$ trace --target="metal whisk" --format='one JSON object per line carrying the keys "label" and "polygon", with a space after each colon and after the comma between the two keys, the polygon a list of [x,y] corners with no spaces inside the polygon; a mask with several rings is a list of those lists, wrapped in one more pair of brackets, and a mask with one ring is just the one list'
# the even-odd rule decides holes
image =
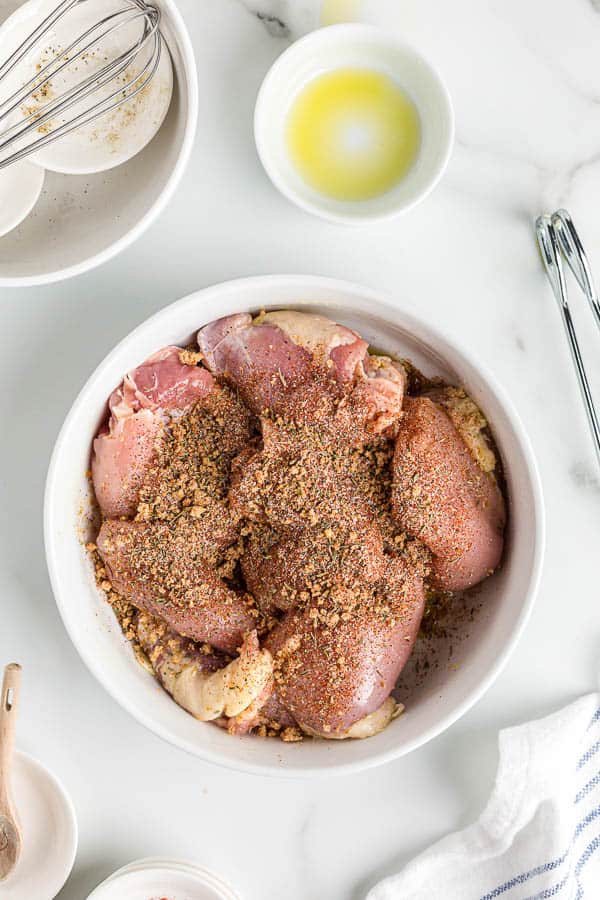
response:
{"label": "metal whisk", "polygon": [[[72,41],[28,80],[0,101],[0,169],[7,167],[109,112],[140,93],[155,74],[161,58],[160,11],[142,0],[123,0],[123,7],[99,20]],[[44,89],[69,67],[102,45],[106,38],[133,23],[139,24],[139,35],[128,47],[91,74],[41,104],[38,99],[54,92]],[[54,26],[77,7],[92,0],[62,0],[0,66],[0,91],[7,78],[31,52],[43,47],[43,41]],[[146,47],[147,58],[139,71],[130,75],[126,71]],[[33,99],[34,109],[27,109]]]}
{"label": "metal whisk", "polygon": [[594,402],[569,306],[563,258],[571,270],[589,305],[596,324],[600,330],[600,304],[587,257],[570,215],[566,210],[560,209],[552,214],[538,217],[535,224],[537,240],[548,277],[557,302],[569,344],[587,415],[597,456],[600,464],[600,421]]}

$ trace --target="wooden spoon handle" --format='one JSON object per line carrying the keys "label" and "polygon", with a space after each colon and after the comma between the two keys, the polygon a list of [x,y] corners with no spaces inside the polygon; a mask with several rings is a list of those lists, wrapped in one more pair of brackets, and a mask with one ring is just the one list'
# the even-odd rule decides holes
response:
{"label": "wooden spoon handle", "polygon": [[7,802],[9,794],[8,790],[10,769],[14,744],[16,718],[21,680],[21,666],[15,662],[5,666],[2,688],[0,695],[0,810]]}

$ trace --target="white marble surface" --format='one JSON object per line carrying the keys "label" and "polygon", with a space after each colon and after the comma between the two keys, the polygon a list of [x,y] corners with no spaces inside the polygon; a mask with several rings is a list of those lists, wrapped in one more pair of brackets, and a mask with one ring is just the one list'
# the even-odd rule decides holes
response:
{"label": "white marble surface", "polygon": [[[179,0],[198,54],[202,117],[192,163],[172,204],[143,240],[103,268],[64,284],[26,291],[3,290],[0,299],[2,442],[0,446],[0,661],[18,658],[26,668],[18,743],[57,771],[74,798],[82,834],[76,867],[59,900],[80,900],[114,868],[140,855],[174,854],[193,858],[223,874],[249,900],[358,900],[372,883],[444,833],[469,822],[481,808],[494,780],[496,729],[548,711],[596,685],[600,644],[597,564],[600,527],[600,481],[561,328],[536,255],[531,226],[537,212],[563,204],[573,212],[600,278],[600,92],[597,57],[600,40],[600,4],[589,0],[385,1],[364,3],[361,14],[419,45],[444,73],[456,105],[458,144],[446,178],[432,196],[406,219],[350,231],[309,218],[279,197],[261,170],[251,140],[252,105],[260,80],[286,42],[236,0]],[[244,274],[284,271],[311,272],[348,278],[386,289],[468,341],[507,387],[527,424],[539,459],[547,499],[548,549],[540,598],[523,639],[504,673],[483,700],[447,733],[408,758],[356,777],[307,784],[253,778],[214,769],[164,744],[127,716],[90,676],[68,640],[55,609],[45,569],[41,526],[42,490],[50,451],[64,414],[90,371],[120,337],[158,308],[197,287]],[[600,359],[590,320],[579,305],[579,319],[588,352]],[[303,30],[302,2],[277,5],[293,9],[293,29]]]}

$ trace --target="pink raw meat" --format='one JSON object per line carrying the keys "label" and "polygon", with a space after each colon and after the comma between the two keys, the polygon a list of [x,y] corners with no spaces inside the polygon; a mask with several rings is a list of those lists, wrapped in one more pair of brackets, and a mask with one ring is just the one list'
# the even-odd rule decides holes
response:
{"label": "pink raw meat", "polygon": [[314,372],[314,363],[328,367],[334,380],[344,383],[352,381],[357,366],[366,353],[367,345],[356,333],[321,316],[288,310],[263,314],[253,321],[250,314],[237,314],[213,322],[201,329],[198,335],[198,343],[207,365],[215,374],[225,375],[240,391],[245,402],[257,413],[275,409],[291,391],[311,378]]}
{"label": "pink raw meat", "polygon": [[506,512],[503,497],[493,476],[480,468],[445,411],[431,399],[425,396],[407,399],[396,441],[393,466],[392,509],[396,521],[406,532],[422,541],[433,552],[432,573],[436,586],[448,591],[459,591],[473,586],[493,572],[501,560]]}
{"label": "pink raw meat", "polygon": [[354,393],[363,400],[366,408],[367,430],[371,433],[380,433],[394,423],[400,416],[407,380],[406,373],[401,364],[383,356],[367,355],[361,363],[358,372],[358,381]]}
{"label": "pink raw meat", "polygon": [[[355,390],[366,412],[369,431],[381,431],[393,422],[400,413],[406,378],[401,366],[384,357],[373,357],[368,354],[368,344],[354,331],[320,315],[283,310],[262,314],[253,320],[251,314],[237,314],[217,320],[204,327],[198,334],[198,343],[206,364],[214,374],[225,376],[239,391],[246,404],[257,414],[269,412],[284,415],[297,407],[298,392],[305,388],[311,393],[317,389],[339,396],[342,392]],[[324,373],[320,380],[315,379],[315,365]]]}
{"label": "pink raw meat", "polygon": [[109,400],[109,422],[102,426],[93,444],[92,463],[92,474],[95,493],[103,515],[109,517],[130,516],[135,513],[139,490],[145,474],[155,455],[157,441],[169,416],[184,413],[193,407],[196,402],[209,394],[216,385],[212,375],[204,368],[182,364],[180,360],[181,348],[170,346],[157,352],[125,377],[120,387],[113,392]]}
{"label": "pink raw meat", "polygon": [[[356,722],[378,709],[390,694],[412,650],[425,606],[425,594],[421,578],[401,558],[389,560],[386,576],[375,591],[372,605],[367,603],[347,620],[341,619],[331,627],[323,623],[322,614],[328,607],[291,609],[268,635],[265,645],[275,658],[277,700],[303,728],[323,737],[341,736]],[[383,594],[390,614],[382,616],[378,610],[377,592]]]}

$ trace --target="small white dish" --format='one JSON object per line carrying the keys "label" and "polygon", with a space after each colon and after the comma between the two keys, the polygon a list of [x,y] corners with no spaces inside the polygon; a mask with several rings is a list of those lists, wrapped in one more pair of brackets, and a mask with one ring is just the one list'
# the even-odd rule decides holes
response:
{"label": "small white dish", "polygon": [[[440,179],[448,163],[454,139],[454,119],[450,97],[441,78],[419,52],[374,26],[353,23],[330,26],[311,33],[289,47],[275,62],[265,77],[257,98],[254,121],[255,142],[261,161],[272,182],[287,198],[306,211],[338,223],[361,224],[388,218],[407,211],[426,197]],[[390,77],[415,104],[420,119],[421,141],[416,160],[401,180],[390,191],[368,200],[350,201],[338,200],[316,191],[301,177],[291,160],[286,141],[286,125],[291,106],[303,88],[317,76],[341,68],[359,68],[379,71]]]}
{"label": "small white dish", "polygon": [[209,870],[190,862],[165,858],[149,858],[136,861],[119,869],[103,882],[88,896],[87,900],[146,900],[165,897],[169,900],[240,900],[239,895],[217,875]]}
{"label": "small white dish", "polygon": [[45,170],[25,159],[10,166],[0,170],[0,237],[8,233],[23,221],[32,210],[40,195],[44,182]]}
{"label": "small white dish", "polygon": [[[171,99],[173,83],[172,65],[168,49],[163,39],[159,65],[150,83],[131,101],[37,151],[29,159],[46,169],[65,174],[89,174],[101,172],[122,164],[141,151],[155,135],[165,118]],[[1,97],[8,97],[51,60],[60,56],[60,49],[68,46],[103,18],[128,7],[123,0],[104,0],[98,2],[76,6],[50,28],[43,41],[33,46],[18,65],[1,84]],[[134,45],[142,33],[142,23],[138,18],[118,28],[89,49],[83,62],[74,63],[51,80],[51,97],[67,91]],[[0,27],[0,57],[5,58],[22,44],[27,37],[56,7],[56,0],[28,0]],[[121,76],[123,84],[133,81],[151,55],[152,42],[148,42]],[[87,100],[68,109],[65,120],[72,119],[90,107]],[[99,91],[97,99],[106,98],[115,90],[117,82],[112,80]],[[62,121],[58,116],[54,128]]]}
{"label": "small white dish", "polygon": [[[174,0],[154,0],[161,11],[161,31],[169,48],[174,76],[172,100],[165,121],[151,142],[139,153],[127,162],[108,171],[92,175],[62,175],[47,171],[45,189],[31,214],[11,233],[0,239],[0,287],[34,286],[61,280],[85,272],[110,259],[142,235],[163,210],[179,184],[192,150],[198,115],[198,83],[194,54],[186,26]],[[22,14],[23,6],[15,14]]]}
{"label": "small white dish", "polygon": [[58,779],[37,761],[25,753],[17,751],[14,758],[13,777],[13,796],[23,838],[22,852],[16,867],[0,888],[1,900],[53,900],[65,883],[72,869],[77,847],[77,826],[74,809],[70,799]]}

